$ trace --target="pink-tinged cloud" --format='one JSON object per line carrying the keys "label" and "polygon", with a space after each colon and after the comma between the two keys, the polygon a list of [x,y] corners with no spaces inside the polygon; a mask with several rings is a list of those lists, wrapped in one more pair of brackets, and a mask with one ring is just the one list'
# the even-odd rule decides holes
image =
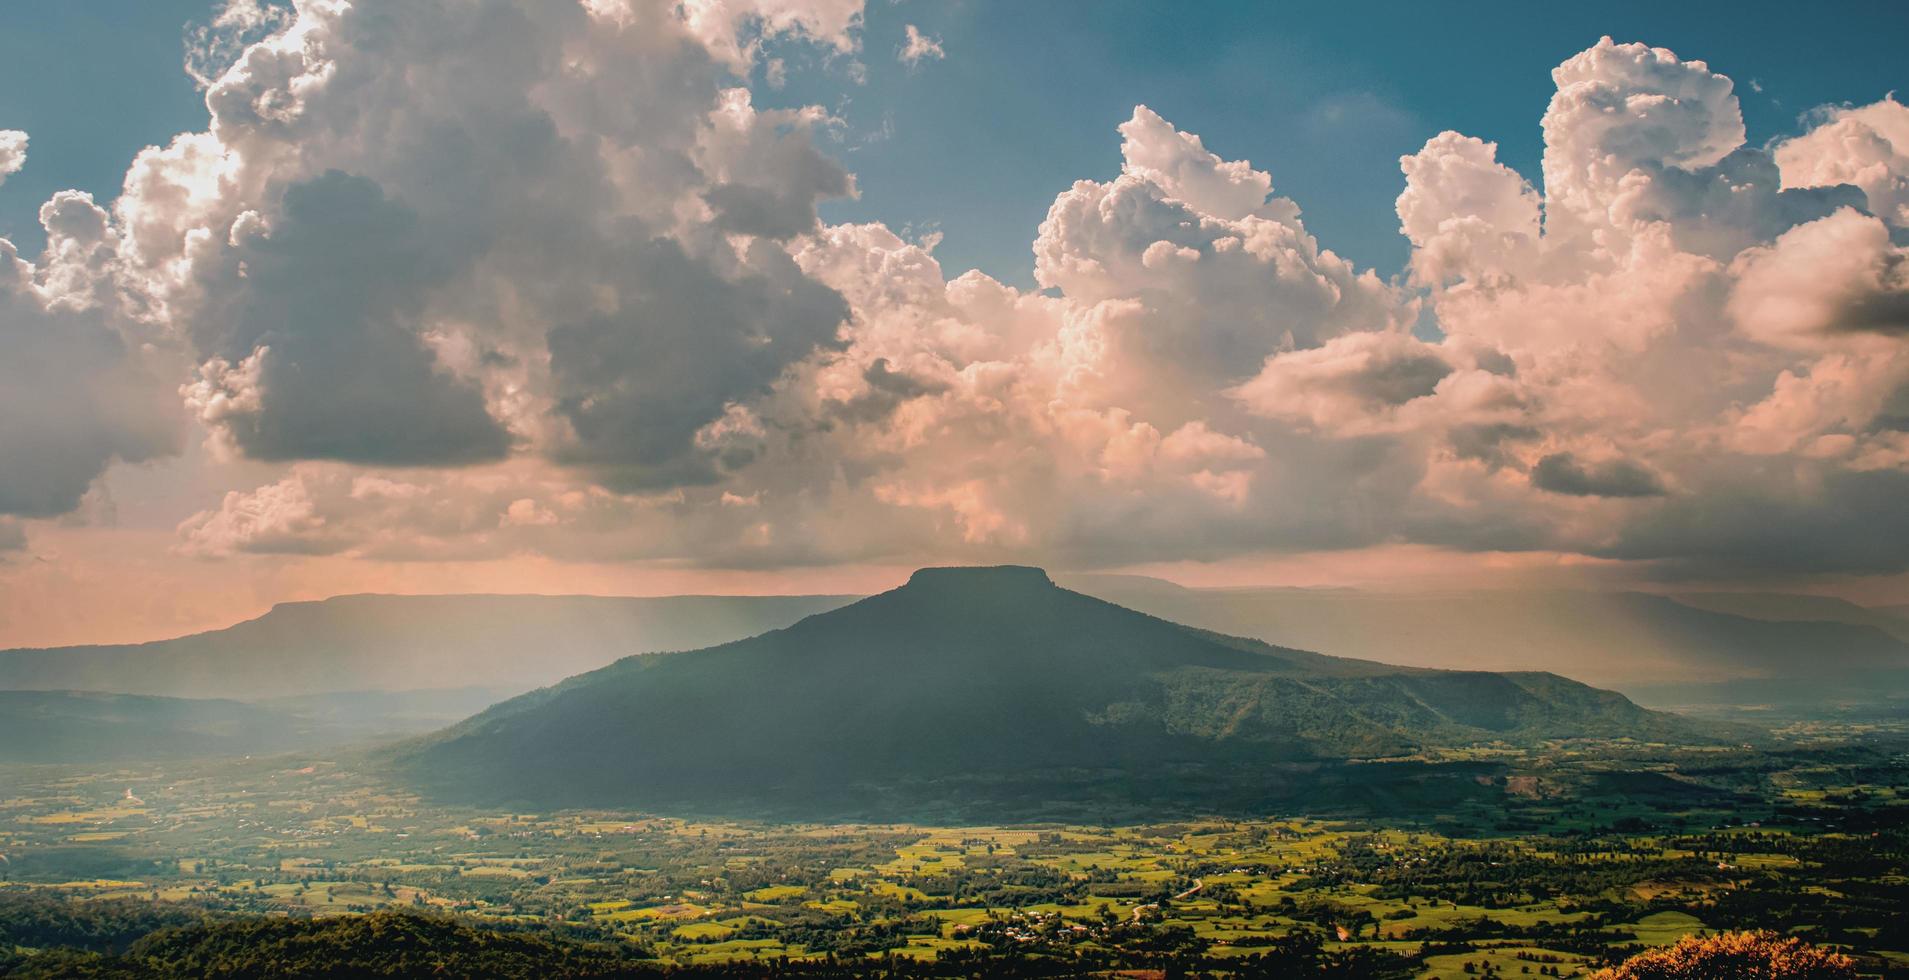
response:
{"label": "pink-tinged cloud", "polygon": [[[64,411],[1,414],[0,436],[62,465],[58,485],[28,486],[0,473],[0,512],[41,518],[71,510],[104,467],[176,450],[178,413],[188,409],[228,465],[274,464],[268,475],[220,489],[177,529],[182,554],[215,561],[265,553],[388,562],[484,562],[513,556],[752,569],[959,559],[1110,565],[1407,547],[1637,561],[1684,575],[1903,570],[1907,539],[1905,268],[1901,247],[1903,109],[1893,101],[1821,114],[1812,130],[1771,150],[1748,144],[1731,79],[1663,49],[1604,40],[1556,69],[1539,184],[1500,163],[1493,144],[1447,131],[1404,159],[1397,213],[1412,250],[1409,277],[1385,280],[1322,244],[1269,175],[1141,106],[1109,132],[1110,180],[1079,180],[1056,196],[1032,243],[1035,291],[941,270],[931,237],[910,242],[882,224],[827,225],[817,205],[857,192],[852,174],[824,148],[838,120],[820,107],[760,109],[738,81],[760,66],[762,38],[805,39],[836,60],[858,51],[861,7],[855,0],[678,3],[668,0],[496,5],[305,4],[207,80],[208,127],[141,154],[110,214],[72,196],[48,205],[49,254],[30,267],[5,250],[5,333],[49,343],[50,374],[16,379],[11,396]],[[56,345],[37,324],[72,318]]]}

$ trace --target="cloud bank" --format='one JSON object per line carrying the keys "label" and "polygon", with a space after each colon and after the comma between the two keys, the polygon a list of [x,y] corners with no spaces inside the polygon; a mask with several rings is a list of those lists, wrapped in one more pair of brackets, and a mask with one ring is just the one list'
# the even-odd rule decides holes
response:
{"label": "cloud bank", "polygon": [[[0,450],[42,465],[0,474],[0,514],[41,518],[69,511],[105,466],[177,452],[185,414],[230,458],[282,464],[278,480],[230,491],[178,529],[188,555],[282,554],[449,560],[531,553],[575,560],[658,559],[734,567],[925,559],[1111,564],[1402,544],[1635,559],[1672,575],[1901,571],[1909,447],[1909,111],[1893,100],[1817,112],[1802,135],[1764,148],[1748,143],[1731,79],[1660,48],[1604,40],[1554,70],[1539,184],[1499,163],[1493,144],[1448,131],[1402,159],[1398,220],[1412,248],[1408,274],[1388,281],[1320,243],[1269,174],[1221,154],[1143,105],[1118,127],[1119,175],[1060,192],[1031,244],[1037,290],[1019,290],[976,272],[946,277],[931,249],[878,224],[824,224],[817,204],[856,193],[854,177],[827,151],[838,122],[822,108],[760,108],[742,83],[772,39],[851,56],[860,43],[855,0],[676,3],[656,0],[433,0],[400,4],[305,0],[207,82],[208,127],[140,154],[109,211],[70,193],[47,204],[48,253],[32,264],[0,245],[0,345],[28,356],[0,360]],[[904,60],[940,57],[938,44],[911,28]]]}

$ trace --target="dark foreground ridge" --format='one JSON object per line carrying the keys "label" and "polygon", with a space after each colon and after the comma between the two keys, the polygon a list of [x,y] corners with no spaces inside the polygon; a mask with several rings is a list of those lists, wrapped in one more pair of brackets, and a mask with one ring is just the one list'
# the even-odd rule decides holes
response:
{"label": "dark foreground ridge", "polygon": [[1268,942],[1255,951],[1214,961],[1187,947],[1179,933],[1149,925],[1127,922],[1109,927],[1125,948],[1084,951],[1067,958],[1029,957],[1011,949],[950,949],[931,961],[879,954],[879,948],[823,957],[685,965],[660,962],[642,945],[587,929],[535,923],[502,923],[429,913],[396,910],[321,919],[203,917],[184,909],[169,909],[161,916],[141,911],[141,903],[107,902],[89,910],[74,900],[0,900],[0,940],[25,940],[39,945],[0,943],[0,975],[13,980],[104,978],[126,980],[312,978],[466,978],[488,980],[589,980],[617,978],[755,978],[775,976],[822,978],[1039,978],[1132,976],[1137,968],[1158,975],[1243,978],[1306,975],[1405,979],[1412,961],[1399,954],[1369,949],[1328,951],[1317,932],[1303,931]]}
{"label": "dark foreground ridge", "polygon": [[542,806],[685,805],[703,808],[839,796],[856,787],[884,791],[966,778],[958,793],[970,797],[1022,791],[1030,778],[1051,793],[1072,777],[1137,786],[1186,769],[1206,781],[1265,789],[1269,777],[1257,767],[1396,757],[1434,748],[1586,737],[1692,742],[1724,737],[1720,729],[1638,707],[1622,696],[1550,674],[1415,669],[1327,656],[1192,629],[1057,587],[1040,568],[923,568],[902,587],[753,638],[698,651],[634,657],[507,702],[397,753],[396,762],[410,779],[438,797]]}

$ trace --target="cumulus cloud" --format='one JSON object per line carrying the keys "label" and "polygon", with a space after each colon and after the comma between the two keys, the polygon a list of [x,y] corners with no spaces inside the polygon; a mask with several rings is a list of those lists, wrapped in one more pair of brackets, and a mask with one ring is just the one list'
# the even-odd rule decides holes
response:
{"label": "cumulus cloud", "polygon": [[1271,197],[1271,177],[1242,161],[1227,161],[1206,149],[1199,137],[1179,131],[1143,105],[1121,126],[1123,173],[1112,182],[1081,181],[1055,199],[1035,241],[1035,275],[1040,285],[1060,290],[1077,312],[1077,330],[1105,348],[1101,378],[1123,398],[1145,400],[1149,393],[1206,398],[1214,387],[1238,382],[1256,372],[1265,359],[1282,350],[1312,347],[1349,330],[1400,329],[1412,318],[1410,305],[1392,286],[1320,245],[1300,221],[1299,208],[1286,198]]}
{"label": "cumulus cloud", "polygon": [[1626,460],[1583,461],[1567,451],[1543,456],[1531,470],[1531,484],[1543,490],[1564,495],[1607,497],[1648,497],[1662,495],[1665,491],[1660,479],[1648,469]]}
{"label": "cumulus cloud", "polygon": [[205,300],[190,322],[195,347],[211,356],[190,395],[201,416],[246,456],[267,460],[332,459],[372,464],[444,464],[502,457],[509,442],[503,427],[489,415],[477,384],[442,367],[421,336],[426,293],[444,283],[464,257],[455,253],[459,244],[430,237],[413,211],[389,199],[375,182],[334,170],[286,189],[275,220],[234,229],[231,250],[220,268],[205,273]]}
{"label": "cumulus cloud", "polygon": [[[927,243],[909,243],[881,225],[820,226],[808,215],[754,225],[758,239],[717,282],[652,255],[619,277],[629,319],[597,314],[550,330],[548,365],[560,431],[545,453],[595,476],[584,495],[558,477],[435,477],[417,497],[352,495],[330,476],[328,535],[348,528],[351,552],[365,556],[531,547],[551,553],[773,564],[916,556],[1023,557],[1091,563],[1415,542],[1466,549],[1548,549],[1643,560],[1669,568],[1817,568],[1864,524],[1909,455],[1889,404],[1909,387],[1894,314],[1903,265],[1883,221],[1863,214],[1863,189],[1844,185],[1778,188],[1772,154],[1747,146],[1729,80],[1665,50],[1605,41],[1559,68],[1541,190],[1498,161],[1492,144],[1447,132],[1402,161],[1401,230],[1412,243],[1411,289],[1381,279],[1320,245],[1265,171],[1224,157],[1142,105],[1118,128],[1122,169],[1111,181],[1080,181],[1056,197],[1034,243],[1037,292],[1020,291],[975,272],[948,281]],[[776,295],[794,349],[752,363],[749,350],[668,333],[670,288],[686,282],[703,310],[756,309]],[[1810,547],[1734,520],[1675,521],[1711,499],[1718,515],[1753,512],[1752,499],[1809,514]],[[681,379],[730,376],[721,398],[664,383],[652,389],[610,383],[669,351]],[[418,499],[431,499],[437,530],[392,540]],[[1776,458],[1794,468],[1784,488],[1744,478]],[[262,531],[201,550],[274,549],[274,535]],[[751,337],[746,315],[715,314],[716,336]],[[760,171],[826,173],[795,153]],[[253,507],[241,496],[201,522],[210,529]],[[1428,302],[1436,336],[1413,335]],[[700,190],[716,226],[723,206]],[[816,181],[812,197],[844,186]]]}
{"label": "cumulus cloud", "polygon": [[[764,40],[782,36],[805,37],[844,53],[856,50],[864,0],[682,0],[681,8],[691,33],[719,60],[732,69],[744,70],[757,56]],[[588,6],[623,23],[639,23],[655,15],[654,5],[641,0],[585,0]]]}
{"label": "cumulus cloud", "polygon": [[114,460],[138,462],[176,451],[181,437],[179,406],[164,378],[175,363],[141,342],[141,330],[122,303],[113,252],[115,241],[106,213],[85,194],[64,191],[41,208],[40,220],[48,241],[38,264],[25,261],[10,242],[0,238],[0,461],[0,515],[49,518],[75,509],[94,479]]}
{"label": "cumulus cloud", "polygon": [[25,166],[29,134],[15,130],[0,130],[0,184],[4,184],[7,177],[20,171]]}
{"label": "cumulus cloud", "polygon": [[1497,145],[1448,131],[1433,138],[1418,153],[1400,159],[1408,186],[1396,203],[1402,231],[1414,246],[1411,261],[1412,278],[1423,285],[1441,285],[1462,280],[1489,286],[1529,270],[1540,236],[1541,198],[1523,178],[1496,160]]}
{"label": "cumulus cloud", "polygon": [[795,362],[832,344],[848,312],[835,293],[803,276],[781,243],[815,230],[817,201],[854,192],[846,171],[816,149],[814,131],[834,124],[820,109],[758,110],[732,80],[764,39],[794,35],[839,51],[852,49],[859,3],[488,2],[476,4],[306,4],[284,21],[252,5],[229,6],[214,24],[273,31],[245,48],[208,88],[211,127],[140,155],[115,208],[129,270],[201,362],[186,398],[228,451],[260,460],[331,460],[368,465],[469,465],[528,450],[623,486],[705,482],[747,456],[703,436]]}
{"label": "cumulus cloud", "polygon": [[897,58],[901,63],[913,67],[926,60],[941,60],[946,56],[939,38],[925,34],[915,24],[906,24],[904,41]]}
{"label": "cumulus cloud", "polygon": [[[1796,539],[1733,520],[1692,520],[1693,513],[1745,514],[1781,495],[1780,515],[1811,507],[1812,488],[1869,486],[1867,473],[1901,468],[1899,436],[1880,423],[1884,400],[1904,382],[1901,256],[1868,193],[1878,187],[1884,213],[1890,186],[1876,171],[1842,168],[1842,136],[1817,129],[1770,151],[1748,146],[1729,79],[1667,50],[1605,40],[1553,72],[1559,89],[1545,115],[1544,187],[1540,196],[1494,160],[1489,144],[1445,133],[1403,163],[1408,186],[1398,205],[1416,280],[1429,286],[1443,346],[1485,343],[1513,361],[1520,412],[1496,422],[1519,437],[1506,451],[1479,452],[1471,430],[1453,430],[1450,462],[1433,461],[1429,472],[1445,479],[1477,467],[1502,476],[1522,469],[1540,494],[1583,500],[1577,511],[1538,499],[1517,500],[1520,510],[1553,514],[1553,547],[1688,567],[1754,572],[1790,567],[1818,569],[1844,543],[1853,563],[1876,569],[1854,544],[1875,517],[1872,493],[1849,491],[1804,522],[1816,538],[1808,548],[1778,546]],[[1788,458],[1792,488],[1780,493],[1751,459]],[[1830,112],[1823,124],[1854,132],[1857,123]],[[1892,119],[1886,107],[1863,118]],[[1849,186],[1860,170],[1869,186]]]}
{"label": "cumulus cloud", "polygon": [[189,26],[185,34],[184,71],[202,89],[209,88],[236,60],[245,47],[288,26],[295,16],[291,5],[257,0],[224,0],[209,22]]}
{"label": "cumulus cloud", "polygon": [[[827,225],[818,204],[857,193],[854,177],[824,149],[841,122],[820,107],[761,108],[741,84],[787,43],[849,58],[859,47],[860,0],[480,0],[460,3],[302,3],[285,16],[235,1],[213,20],[246,37],[207,80],[208,126],[139,155],[109,213],[76,194],[49,204],[47,256],[30,265],[7,250],[0,313],[7,351],[0,448],[50,465],[0,474],[0,513],[42,517],[70,510],[105,465],[172,451],[182,406],[233,456],[284,464],[275,481],[230,492],[179,526],[181,551],[210,558],[257,553],[437,561],[519,554],[752,566],[866,560],[1025,559],[1093,564],[1412,543],[1473,550],[1553,550],[1717,572],[1896,568],[1909,554],[1872,545],[1909,463],[1909,277],[1902,247],[1902,108],[1892,101],[1816,114],[1807,133],[1769,147],[1748,144],[1731,79],[1667,50],[1605,39],[1556,69],[1539,184],[1500,162],[1494,144],[1448,131],[1401,160],[1400,229],[1412,245],[1409,274],[1387,281],[1322,244],[1270,175],[1140,105],[1117,128],[1119,173],[1062,189],[1032,241],[1034,290],[977,273],[946,277],[929,238],[911,242],[881,224]],[[938,57],[937,41],[911,28],[903,60]]]}
{"label": "cumulus cloud", "polygon": [[1730,313],[1746,332],[1771,345],[1815,349],[1871,335],[1889,340],[1909,337],[1909,250],[1893,245],[1888,228],[1879,220],[1844,209],[1828,217],[1787,231],[1768,246],[1746,249],[1734,262],[1735,283],[1729,302]]}
{"label": "cumulus cloud", "polygon": [[1693,171],[1713,166],[1745,142],[1745,128],[1730,78],[1711,71],[1703,61],[1684,61],[1668,50],[1639,44],[1617,44],[1608,36],[1593,47],[1568,59],[1551,73],[1557,89],[1543,118],[1545,145],[1543,164],[1546,200],[1553,233],[1606,225],[1625,181],[1634,174],[1650,175],[1670,168]]}
{"label": "cumulus cloud", "polygon": [[1381,430],[1395,419],[1401,408],[1432,397],[1454,368],[1439,347],[1400,333],[1375,331],[1347,334],[1316,348],[1280,354],[1270,359],[1262,373],[1234,391],[1253,413],[1303,423],[1325,431]]}
{"label": "cumulus cloud", "polygon": [[1816,187],[1852,185],[1862,190],[1869,211],[1896,228],[1909,227],[1909,109],[1892,96],[1863,107],[1837,107],[1818,113],[1820,124],[1801,136],[1779,143],[1773,153],[1784,187]]}

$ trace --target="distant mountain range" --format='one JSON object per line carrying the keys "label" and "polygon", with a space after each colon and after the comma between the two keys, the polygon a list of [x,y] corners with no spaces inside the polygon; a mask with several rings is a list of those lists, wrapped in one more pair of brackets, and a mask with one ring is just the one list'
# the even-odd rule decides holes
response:
{"label": "distant mountain range", "polygon": [[1734,704],[1768,702],[1814,706],[1840,701],[1873,701],[1909,695],[1909,619],[1830,597],[1737,593],[1699,593],[1670,596],[1636,592],[1502,591],[1391,593],[1326,589],[1190,589],[1157,579],[1135,576],[1083,575],[1062,577],[1063,584],[1132,608],[1199,627],[1281,644],[1409,665],[1492,670],[1551,669],[1658,704]]}
{"label": "distant mountain range", "polygon": [[33,691],[0,691],[0,763],[96,763],[280,752],[312,743],[314,736],[324,739],[305,722],[289,724],[282,712],[229,700],[167,698],[137,695]]}
{"label": "distant mountain range", "polygon": [[331,748],[353,743],[415,735],[440,729],[495,703],[500,697],[492,688],[466,688],[408,692],[351,692],[252,702],[71,691],[0,691],[0,763],[89,764],[273,754]]}
{"label": "distant mountain range", "polygon": [[577,806],[723,801],[742,795],[826,793],[857,784],[890,784],[964,774],[1014,775],[1040,771],[1154,772],[1187,764],[1241,772],[1264,763],[1388,757],[1432,747],[1584,737],[1701,742],[1731,737],[1724,729],[1641,708],[1624,697],[1548,673],[1431,670],[1315,654],[1191,628],[1058,587],[1038,568],[924,568],[902,587],[763,635],[698,651],[630,658],[508,702],[397,752],[399,768],[433,793],[489,802]]}
{"label": "distant mountain range", "polygon": [[[414,596],[359,595],[285,604],[231,628],[143,644],[0,651],[0,690],[87,691],[251,702],[275,721],[250,718],[263,736],[229,740],[179,737],[168,719],[191,713],[184,705],[124,701],[106,718],[103,702],[50,697],[29,709],[22,699],[1,705],[7,723],[29,716],[76,726],[90,716],[114,736],[62,743],[71,762],[161,756],[198,745],[204,753],[316,747],[434,731],[511,697],[640,653],[704,648],[774,630],[854,601],[850,596],[626,598],[498,595]],[[1063,585],[1167,620],[1271,644],[1410,666],[1500,671],[1549,670],[1622,692],[1647,704],[1707,711],[1757,707],[1756,717],[1909,712],[1909,609],[1865,608],[1835,598],[1767,593],[1464,592],[1411,594],[1299,589],[1194,589],[1136,576],[1063,575]],[[199,708],[200,715],[242,721],[229,704]],[[0,744],[0,761],[19,760],[30,751]],[[139,736],[138,717],[152,719],[151,738]]]}
{"label": "distant mountain range", "polygon": [[502,697],[539,687],[637,652],[690,649],[750,636],[850,602],[853,597],[693,596],[653,598],[505,595],[408,596],[351,595],[314,602],[281,603],[262,616],[225,629],[148,643],[0,651],[0,689],[84,690],[200,698],[268,699],[333,693],[480,688]]}

